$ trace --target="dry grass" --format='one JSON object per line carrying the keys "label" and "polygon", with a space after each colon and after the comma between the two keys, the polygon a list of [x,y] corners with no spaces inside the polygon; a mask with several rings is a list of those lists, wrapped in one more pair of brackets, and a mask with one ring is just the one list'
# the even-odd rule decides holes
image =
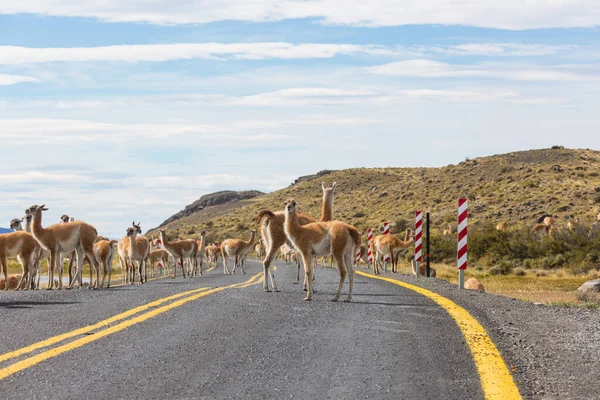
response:
{"label": "dry grass", "polygon": [[[536,276],[534,271],[528,271],[528,275],[524,276],[506,275],[491,275],[485,272],[468,269],[465,274],[465,280],[471,277],[478,279],[484,286],[487,292],[527,301],[558,305],[581,305],[592,302],[593,299],[582,298],[577,292],[577,288],[586,281],[597,277],[596,273],[589,274],[584,276],[572,276],[566,270],[544,271],[548,276]],[[458,271],[455,266],[440,264],[433,264],[438,278],[446,280],[454,284],[458,284]],[[402,273],[410,273],[410,265],[406,264],[399,268]]]}

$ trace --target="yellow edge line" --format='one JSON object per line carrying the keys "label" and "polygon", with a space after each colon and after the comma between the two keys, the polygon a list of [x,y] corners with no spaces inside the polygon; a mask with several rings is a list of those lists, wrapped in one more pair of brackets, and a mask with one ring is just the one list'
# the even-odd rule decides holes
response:
{"label": "yellow edge line", "polygon": [[[0,363],[12,358],[18,357],[44,347],[47,347],[72,337],[84,334],[90,331],[106,326],[123,319],[161,304],[168,301],[191,294],[210,289],[205,287],[175,294],[146,304],[129,310],[122,313],[101,321],[93,325],[90,325],[76,330],[52,337],[43,341],[38,342],[26,347],[7,353],[0,355]],[[161,278],[153,278],[157,280]]]}
{"label": "yellow edge line", "polygon": [[[249,285],[263,273],[258,273],[246,282],[212,289],[187,297],[123,322],[99,332],[73,341],[58,347],[43,352],[11,365],[0,370],[0,380],[48,359],[55,357],[61,354],[80,347],[104,337],[125,329],[133,325],[140,323],[172,309],[205,296],[222,291],[229,288],[234,288],[243,285]],[[259,283],[259,281],[253,283]]]}
{"label": "yellow edge line", "polygon": [[456,322],[463,334],[470,349],[478,371],[485,398],[489,400],[500,399],[504,400],[521,399],[518,389],[499,351],[483,327],[468,311],[446,298],[429,290],[394,279],[377,276],[360,271],[356,271],[359,275],[392,283],[414,291],[429,298],[445,309]]}

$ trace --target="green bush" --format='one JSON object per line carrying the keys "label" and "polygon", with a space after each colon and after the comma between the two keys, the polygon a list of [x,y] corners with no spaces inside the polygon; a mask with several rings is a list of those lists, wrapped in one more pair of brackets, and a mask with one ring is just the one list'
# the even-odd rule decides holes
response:
{"label": "green bush", "polygon": [[512,269],[512,264],[508,261],[504,260],[502,261],[501,261],[496,265],[488,269],[488,272],[492,275],[506,275],[511,273]]}

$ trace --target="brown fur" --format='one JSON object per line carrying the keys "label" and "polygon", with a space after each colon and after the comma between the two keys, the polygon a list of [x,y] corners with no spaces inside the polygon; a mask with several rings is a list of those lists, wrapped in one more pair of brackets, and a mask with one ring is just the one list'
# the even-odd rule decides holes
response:
{"label": "brown fur", "polygon": [[305,281],[307,288],[307,295],[305,300],[312,300],[313,257],[333,255],[340,274],[340,279],[337,292],[333,300],[338,301],[346,275],[349,275],[349,289],[348,296],[344,301],[351,301],[354,281],[353,261],[356,247],[360,246],[361,237],[359,231],[352,226],[340,221],[317,222],[301,225],[296,210],[297,203],[292,198],[286,203],[285,214],[285,234],[302,256],[305,270]]}
{"label": "brown fur", "polygon": [[484,292],[485,292],[485,288],[484,287],[477,279],[473,278],[469,278],[464,284],[464,288],[470,290],[478,290]]}
{"label": "brown fur", "polygon": [[163,264],[165,272],[170,270],[168,265],[169,259],[169,254],[166,250],[162,249],[156,249],[149,252],[148,260],[150,264],[153,278],[155,274],[155,265],[157,262]]}
{"label": "brown fur", "polygon": [[221,245],[211,244],[211,245],[205,247],[205,255],[207,259],[207,263],[212,263],[215,268],[221,255],[220,246]]}
{"label": "brown fur", "polygon": [[[426,272],[427,268],[425,263],[420,263],[419,267],[419,271],[421,276],[426,276]],[[412,271],[413,275],[416,275],[416,264],[415,257],[414,254],[411,258]],[[430,277],[436,277],[437,275],[435,268],[431,267],[430,268]]]}
{"label": "brown fur", "polygon": [[373,240],[374,253],[373,274],[380,274],[380,269],[379,265],[383,256],[388,255],[392,256],[392,272],[398,272],[395,266],[394,257],[397,258],[397,253],[404,251],[411,245],[414,243],[414,237],[409,238],[408,240],[410,229],[408,229],[405,235],[406,240],[402,240],[393,235],[382,235],[376,236]]}
{"label": "brown fur", "polygon": [[448,229],[447,229],[443,231],[443,235],[447,235],[449,236],[453,235],[453,231],[452,224],[448,224]]}
{"label": "brown fur", "polygon": [[148,238],[139,234],[141,231],[140,225],[134,222],[131,227],[127,229],[127,235],[129,242],[128,251],[127,255],[131,264],[129,284],[135,284],[135,262],[137,261],[141,285],[147,281],[147,268],[148,256],[150,249],[150,244]]}
{"label": "brown fur", "polygon": [[[198,273],[203,276],[203,263],[205,255],[206,241],[206,231],[202,230],[200,234],[201,239],[197,241],[197,265],[192,271],[192,275],[198,275]],[[198,270],[199,267],[199,272]]]}
{"label": "brown fur", "polygon": [[543,221],[543,224],[549,227],[555,225],[555,221],[553,217],[547,216],[546,216]]}
{"label": "brown fur", "polygon": [[[49,289],[52,289],[54,280],[52,275],[57,268],[58,255],[62,253],[69,253],[76,249],[77,253],[77,270],[73,279],[67,288],[72,288],[79,277],[79,286],[82,286],[83,257],[87,255],[96,270],[96,280],[100,279],[93,250],[94,243],[98,235],[96,229],[92,226],[82,221],[76,221],[52,225],[46,228],[42,227],[42,212],[48,210],[43,205],[39,207],[35,205],[26,210],[26,215],[33,215],[32,228],[33,235],[39,244],[44,248],[50,251],[49,284]],[[59,289],[62,288],[62,268],[59,268]]]}
{"label": "brown fur", "polygon": [[262,243],[257,243],[255,246],[255,251],[259,259],[264,258],[265,254],[265,249]]}
{"label": "brown fur", "polygon": [[537,224],[532,227],[531,232],[531,233],[535,233],[541,231],[542,231],[545,233],[549,233],[549,226],[545,224],[541,223],[543,224]]}
{"label": "brown fur", "polygon": [[[33,269],[39,249],[39,247],[34,238],[30,233],[20,231],[0,235],[0,269],[6,279],[8,279],[7,270],[9,257],[17,257],[22,267],[22,272],[20,281],[16,288],[22,288],[24,283],[26,288],[31,287],[33,276]],[[6,286],[4,290],[9,289]]]}
{"label": "brown fur", "polygon": [[249,240],[245,241],[238,239],[228,239],[222,242],[220,248],[223,261],[224,274],[229,274],[230,272],[227,266],[227,261],[229,256],[233,256],[235,260],[233,269],[231,273],[235,274],[236,266],[241,265],[243,274],[246,274],[242,260],[242,258],[248,254],[253,248],[256,238],[257,231],[253,229]]}
{"label": "brown fur", "polygon": [[[45,259],[50,266],[50,252],[39,245],[36,240],[37,249],[34,264],[30,269],[30,273],[33,274],[32,279],[31,285],[31,289],[39,288],[40,284],[40,280],[42,271],[41,266],[41,262]],[[16,231],[23,231],[22,223],[25,222],[25,230],[27,233],[31,233],[31,228],[32,216],[30,215],[22,219],[14,218],[10,223],[10,228]],[[37,277],[37,281],[33,278]]]}
{"label": "brown fur", "polygon": [[[130,271],[133,267],[129,258],[130,240],[127,235],[118,241],[117,249],[121,271],[121,283],[130,283],[130,279],[131,275]],[[134,221],[131,227],[135,227],[137,234],[141,235],[142,231],[139,225],[136,226]]]}
{"label": "brown fur", "polygon": [[[14,275],[8,275],[7,279],[3,278],[0,278],[0,290],[9,290],[9,289],[13,290],[17,289],[18,286],[19,288],[19,282],[23,281],[22,280],[22,276],[24,275],[16,274],[12,274]],[[6,284],[8,281],[8,285]]]}
{"label": "brown fur", "polygon": [[[278,292],[273,272],[271,269],[271,265],[276,256],[281,246],[285,244],[287,240],[284,228],[285,219],[284,212],[273,212],[269,210],[260,210],[256,219],[260,224],[261,239],[265,246],[266,254],[263,263],[263,288],[266,293],[272,290],[269,287],[269,278],[273,291]],[[335,181],[331,188],[326,188],[326,184],[322,183],[323,197],[323,204],[321,218],[321,222],[333,219],[333,198],[335,195],[336,182]],[[302,225],[315,222],[315,219],[306,214],[299,213],[297,216],[298,222]],[[299,283],[300,265],[298,264],[297,270],[296,283]]]}
{"label": "brown fur", "polygon": [[[187,259],[188,263],[197,267],[197,256],[198,246],[196,241],[192,239],[180,240],[171,242],[166,238],[166,229],[159,229],[160,235],[159,237],[165,250],[176,260],[181,264],[183,278],[187,277],[186,276],[184,264]],[[177,266],[175,266],[172,278],[176,278],[176,274]]]}
{"label": "brown fur", "polygon": [[[102,240],[98,240],[94,245],[94,254],[98,263],[102,268],[103,275],[102,277],[102,281],[99,285],[97,280],[95,286],[96,288],[104,286],[107,274],[108,276],[107,288],[111,288],[110,287],[112,272],[112,262],[115,251],[114,250],[114,246],[119,242],[115,240],[110,240],[105,238]],[[92,283],[90,280],[90,286]]]}
{"label": "brown fur", "polygon": [[117,245],[117,249],[121,271],[121,283],[128,283],[129,275],[129,261],[128,257],[130,242],[129,237],[125,236],[119,240]]}
{"label": "brown fur", "polygon": [[501,231],[506,231],[508,228],[508,222],[501,222],[497,224],[496,229],[496,230]]}

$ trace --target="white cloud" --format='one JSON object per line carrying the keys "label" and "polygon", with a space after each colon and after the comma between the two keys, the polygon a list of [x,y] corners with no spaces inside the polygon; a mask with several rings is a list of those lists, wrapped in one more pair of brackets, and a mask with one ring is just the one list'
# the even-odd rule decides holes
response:
{"label": "white cloud", "polygon": [[513,30],[560,27],[594,27],[600,25],[600,3],[595,0],[570,0],[560,1],[532,0],[524,2],[520,0],[465,0],[458,2],[451,0],[373,0],[362,3],[358,6],[349,6],[347,0],[210,0],[199,2],[173,2],[169,0],[155,0],[151,2],[136,0],[105,0],[101,2],[89,0],[22,0],[3,2],[0,6],[0,14],[10,14],[25,13],[56,16],[79,17],[90,17],[111,22],[146,22],[154,24],[187,24],[231,20],[239,20],[260,22],[302,18],[316,18],[327,24],[368,26],[372,27],[423,24],[462,25]]}
{"label": "white cloud", "polygon": [[[189,94],[176,94],[160,96],[133,96],[109,98],[99,100],[15,101],[0,103],[5,110],[65,110],[70,110],[128,109],[141,108],[147,110],[151,108],[164,109],[169,106],[177,105],[179,109],[211,106],[227,109],[231,107],[285,107],[388,104],[427,100],[452,102],[491,101],[534,103],[549,103],[564,102],[565,98],[551,97],[547,94],[530,93],[508,88],[474,87],[395,89],[391,86],[387,88],[365,86],[351,89],[339,88],[307,87],[290,88],[244,96],[237,96]],[[167,124],[139,125],[127,126],[78,120],[41,119],[13,120],[4,122],[6,131],[12,132],[13,137],[20,137],[22,133],[45,133],[58,132],[63,136],[69,131],[75,138],[77,132],[88,132],[86,141],[93,138],[92,134],[96,131],[125,133],[130,138],[140,134],[146,136],[148,132],[153,131],[155,136],[170,130],[173,136],[185,134],[190,131],[207,132],[205,138],[211,138],[210,134],[218,133],[221,139],[229,131],[259,128],[268,129],[282,128],[286,125],[333,125],[372,124],[381,122],[370,118],[348,117],[314,117],[310,119],[289,119],[285,121],[249,121],[219,125],[201,125]],[[276,136],[264,136],[265,141]],[[0,119],[0,129],[3,123]]]}
{"label": "white cloud", "polygon": [[399,61],[372,67],[366,69],[369,73],[402,77],[435,78],[496,78],[525,81],[583,81],[600,79],[600,67],[593,65],[567,65],[549,66],[523,65],[514,63],[508,64],[490,64],[458,65],[425,59]]}
{"label": "white cloud", "polygon": [[372,45],[332,44],[323,44],[313,43],[295,44],[279,42],[259,42],[255,43],[233,43],[229,44],[215,43],[187,43],[122,45],[70,48],[35,48],[16,46],[0,46],[0,65],[13,65],[58,62],[86,62],[109,61],[132,62],[161,62],[173,60],[198,59],[250,59],[254,60],[275,58],[276,59],[304,59],[331,58],[337,55],[394,55],[393,51],[382,46]]}
{"label": "white cloud", "polygon": [[581,47],[574,45],[553,45],[537,44],[515,43],[464,43],[466,44],[443,46],[416,46],[415,50],[428,53],[437,53],[457,55],[504,56],[546,56],[577,51]]}
{"label": "white cloud", "polygon": [[[142,171],[138,174],[111,178],[102,177],[107,173],[106,167],[96,170],[82,170],[73,166],[60,172],[33,170],[24,170],[17,173],[0,173],[0,183],[4,189],[9,189],[0,199],[0,226],[6,226],[12,218],[22,217],[24,210],[33,204],[45,203],[49,210],[45,213],[43,222],[45,226],[58,222],[58,217],[64,213],[93,224],[101,234],[116,238],[122,237],[131,220],[141,221],[143,229],[150,229],[204,194],[224,189],[241,190],[259,188],[263,190],[274,190],[287,185],[294,179],[290,176],[279,174],[264,175],[249,173],[239,175],[219,173],[187,175],[180,173],[176,176],[159,175],[153,176],[150,170]],[[90,195],[90,187],[94,194]],[[108,183],[109,187],[103,187]],[[177,195],[173,196],[175,190]]]}
{"label": "white cloud", "polygon": [[114,143],[130,141],[152,141],[161,140],[164,146],[198,143],[215,145],[233,141],[237,145],[260,145],[280,139],[294,140],[294,137],[285,134],[285,127],[296,126],[373,124],[374,120],[354,117],[316,116],[299,119],[234,121],[218,124],[125,124],[109,123],[86,120],[39,118],[15,119],[0,119],[0,140],[8,139],[13,144],[48,144],[82,142],[109,142]]}
{"label": "white cloud", "polygon": [[18,75],[0,74],[0,86],[4,86],[13,85],[20,83],[28,82],[33,83],[38,83],[41,81],[40,80],[34,77]]}

